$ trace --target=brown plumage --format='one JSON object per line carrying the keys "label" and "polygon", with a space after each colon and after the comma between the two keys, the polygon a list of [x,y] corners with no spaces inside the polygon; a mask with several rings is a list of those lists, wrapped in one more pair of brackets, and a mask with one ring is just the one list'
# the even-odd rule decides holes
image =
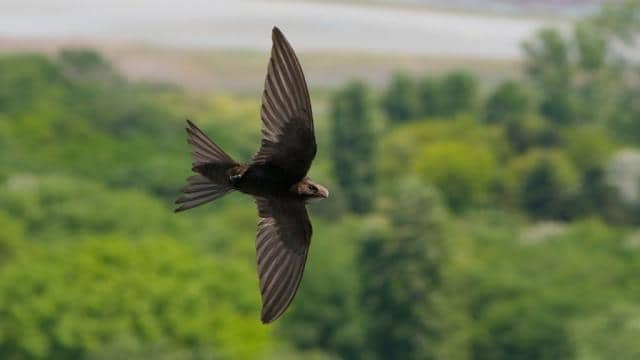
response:
{"label": "brown plumage", "polygon": [[280,30],[274,26],[272,33],[273,45],[262,100],[261,116],[262,122],[262,134],[261,147],[248,164],[244,165],[237,163],[209,138],[192,122],[187,120],[188,142],[191,148],[192,170],[198,174],[190,177],[181,191],[185,194],[175,201],[179,206],[175,212],[186,210],[216,199],[236,190],[253,196],[257,205],[259,218],[256,242],[257,266],[262,300],[262,323],[273,322],[285,311],[295,296],[302,277],[312,234],[312,228],[306,209],[307,201],[329,197],[327,189],[311,180],[307,174],[316,153],[316,146],[311,105],[308,91],[301,66],[294,51]]}

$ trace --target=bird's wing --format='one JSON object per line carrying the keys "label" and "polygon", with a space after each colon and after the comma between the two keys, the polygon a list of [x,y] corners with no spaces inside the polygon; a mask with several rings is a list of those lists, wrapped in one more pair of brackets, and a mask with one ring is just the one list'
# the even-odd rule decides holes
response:
{"label": "bird's wing", "polygon": [[256,197],[256,202],[260,216],[256,241],[257,266],[262,300],[262,310],[261,319],[263,323],[269,323],[278,318],[287,308],[295,296],[303,274],[312,232],[312,227],[304,203],[298,200],[269,197]]}
{"label": "bird's wing", "polygon": [[252,164],[265,164],[276,167],[282,171],[291,184],[298,182],[306,175],[316,154],[316,145],[311,105],[307,87],[302,69],[294,51],[280,30],[274,26],[272,34],[273,45],[264,88],[261,107],[262,133],[261,147],[253,157]]}

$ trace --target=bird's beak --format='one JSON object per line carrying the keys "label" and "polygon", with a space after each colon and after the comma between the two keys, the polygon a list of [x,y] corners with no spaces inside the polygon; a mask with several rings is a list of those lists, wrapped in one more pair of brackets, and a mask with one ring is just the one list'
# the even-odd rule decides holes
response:
{"label": "bird's beak", "polygon": [[320,197],[324,199],[329,197],[329,192],[326,188],[322,186],[318,186],[318,193]]}

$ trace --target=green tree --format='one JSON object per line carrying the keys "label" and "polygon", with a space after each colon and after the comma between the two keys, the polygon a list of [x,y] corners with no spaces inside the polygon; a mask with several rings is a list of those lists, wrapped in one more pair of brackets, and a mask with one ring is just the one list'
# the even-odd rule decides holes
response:
{"label": "green tree", "polygon": [[532,148],[536,147],[551,148],[562,144],[563,139],[561,135],[555,127],[537,116],[531,116],[521,121],[510,121],[505,124],[504,132],[507,139],[516,153],[523,153]]}
{"label": "green tree", "polygon": [[259,324],[259,301],[253,283],[255,274],[252,266],[231,260],[213,257],[181,242],[155,236],[135,241],[114,236],[87,239],[63,246],[44,245],[23,253],[0,271],[0,357],[8,359],[29,358],[33,359],[86,358],[90,355],[119,349],[119,356],[149,351],[142,358],[152,357],[154,349],[183,352],[190,357],[242,359],[254,358],[256,353],[269,350],[271,340],[268,329]]}
{"label": "green tree", "polygon": [[620,2],[613,2],[605,5],[600,13],[596,14],[590,21],[594,23],[602,33],[622,41],[627,45],[632,44],[635,40],[635,36],[640,29],[640,22],[638,16],[640,12],[640,1],[636,0],[625,0]]}
{"label": "green tree", "polygon": [[604,34],[596,27],[589,22],[582,22],[575,26],[574,37],[577,47],[580,67],[586,71],[593,72],[602,68],[606,65],[608,50],[607,41]]}
{"label": "green tree", "polygon": [[577,195],[579,184],[579,176],[573,165],[563,153],[555,151],[540,151],[534,150],[515,160],[510,169],[516,173],[515,183],[519,206],[536,218],[550,219],[549,218],[565,219],[574,215],[571,205]]}
{"label": "green tree", "polygon": [[76,234],[103,234],[113,232],[140,235],[154,233],[165,233],[176,225],[170,219],[171,215],[158,199],[140,192],[131,190],[116,190],[110,189],[101,184],[63,176],[32,176],[25,175],[10,177],[7,182],[0,187],[0,202],[6,211],[21,219],[33,241],[44,240],[48,242],[64,239],[69,232]]}
{"label": "green tree", "polygon": [[418,113],[418,101],[415,81],[407,74],[401,73],[395,73],[382,98],[382,107],[388,118],[395,123],[400,123],[414,118]]}
{"label": "green tree", "polygon": [[567,154],[580,174],[580,182],[578,196],[573,207],[581,216],[598,215],[609,222],[618,224],[627,222],[634,216],[622,202],[616,188],[607,183],[605,168],[615,148],[614,141],[601,126],[581,126],[573,128],[566,129],[563,135]]}
{"label": "green tree", "polygon": [[376,155],[376,142],[371,113],[371,105],[367,88],[363,83],[354,82],[335,94],[332,101],[331,117],[332,121],[332,155],[334,174],[347,199],[350,209],[358,213],[367,212],[373,205],[375,198],[374,194],[376,168],[374,159]]}
{"label": "green tree", "polygon": [[[638,264],[636,257],[628,254],[638,250],[639,238],[627,240],[629,245],[622,245],[625,241],[624,230],[607,226],[597,219],[571,224],[544,222],[524,227],[515,219],[519,216],[513,213],[495,213],[495,218],[486,216],[488,212],[484,211],[481,218],[465,223],[465,234],[470,237],[465,253],[472,254],[472,260],[465,256],[468,275],[460,286],[469,304],[469,311],[474,321],[472,344],[474,359],[564,359],[581,358],[580,347],[599,348],[604,341],[592,343],[583,337],[588,332],[576,332],[574,326],[585,326],[585,320],[596,314],[603,315],[618,300],[637,294],[637,290],[621,285],[634,278],[633,272]],[[605,331],[609,345],[628,342],[626,324],[614,322],[618,331]],[[594,332],[588,336],[594,340],[598,335]],[[580,277],[584,281],[575,282],[576,277]]]}
{"label": "green tree", "polygon": [[[499,299],[490,306],[482,321],[486,323],[487,334],[474,341],[472,345],[473,351],[473,360],[499,360],[518,359],[527,360],[550,359],[573,359],[575,350],[572,345],[569,333],[561,321],[547,308],[542,308],[524,299],[519,300],[507,305]],[[513,296],[512,293],[505,296]]]}
{"label": "green tree", "polygon": [[572,68],[569,56],[569,46],[558,30],[552,29],[544,29],[538,33],[534,40],[525,43],[524,48],[526,56],[528,75],[537,86],[541,95],[540,111],[545,116],[556,123],[563,124],[569,123],[575,120],[575,100],[571,90]]}
{"label": "green tree", "polygon": [[83,83],[90,83],[94,86],[104,82],[110,82],[118,80],[122,80],[118,74],[114,70],[110,62],[99,53],[90,49],[62,49],[58,55],[57,62],[62,71],[67,77]]}
{"label": "green tree", "polygon": [[[0,56],[0,104],[0,113],[5,113],[12,116],[21,115],[40,107],[45,107],[52,101],[60,101],[69,93],[62,74],[52,61],[41,55],[10,54]],[[46,110],[53,111],[53,107]],[[41,121],[40,126],[44,125]]]}
{"label": "green tree", "polygon": [[442,286],[442,268],[446,258],[445,234],[446,215],[437,193],[415,181],[409,180],[400,184],[392,206],[384,213],[390,222],[387,232],[379,232],[363,243],[359,261],[363,278],[362,307],[369,319],[367,323],[369,332],[368,345],[379,359],[430,359],[436,357],[436,347],[442,334],[439,329],[440,320],[435,299]]}
{"label": "green tree", "polygon": [[446,74],[441,81],[441,115],[450,115],[473,110],[476,103],[476,99],[478,91],[478,86],[475,77],[467,72],[463,71],[456,71]]}
{"label": "green tree", "polygon": [[24,241],[24,228],[22,223],[16,219],[12,218],[0,210],[0,227],[2,231],[0,234],[0,268],[12,258]]}
{"label": "green tree", "polygon": [[539,217],[553,217],[562,212],[563,201],[562,192],[563,191],[561,181],[556,174],[553,165],[549,159],[542,159],[532,170],[528,177],[524,180],[523,189],[523,205],[533,215]]}
{"label": "green tree", "polygon": [[637,100],[640,96],[640,87],[634,86],[621,93],[618,103],[617,109],[611,117],[609,123],[617,138],[635,145],[640,144],[640,102]]}
{"label": "green tree", "polygon": [[569,55],[569,49],[567,43],[558,30],[548,28],[540,31],[532,41],[525,42],[523,46],[527,57],[527,71],[533,81],[546,90],[553,90],[552,87],[557,86],[563,89],[568,88],[572,73]]}
{"label": "green tree", "polygon": [[562,134],[563,142],[563,146],[572,163],[576,165],[577,169],[581,171],[603,166],[613,154],[616,145],[614,140],[607,131],[600,126],[577,126],[565,130]]}
{"label": "green tree", "polygon": [[612,39],[607,37],[607,33],[597,26],[594,21],[589,19],[576,24],[573,40],[577,55],[576,64],[576,75],[574,75],[577,95],[579,100],[578,113],[580,121],[602,124],[606,123],[618,109],[621,92],[625,92],[627,86],[624,74],[627,70],[620,60],[614,58],[613,53],[609,48],[608,44]]}
{"label": "green tree", "polygon": [[575,321],[574,332],[574,340],[576,344],[578,357],[582,359],[612,358],[619,359],[634,359],[640,357],[640,345],[637,339],[640,334],[640,328],[636,325],[640,320],[640,312],[635,304],[615,303],[591,315]]}
{"label": "green tree", "polygon": [[482,145],[472,144],[456,141],[437,141],[426,146],[414,157],[414,167],[421,178],[441,190],[449,206],[456,211],[462,210],[473,204],[477,204],[486,199],[496,177],[497,167],[495,156],[489,147]]}
{"label": "green tree", "polygon": [[442,114],[443,102],[443,95],[441,92],[440,84],[439,80],[431,76],[426,76],[420,80],[417,86],[417,97],[420,116],[436,116]]}
{"label": "green tree", "polygon": [[485,107],[484,120],[488,123],[499,123],[522,122],[531,113],[533,102],[531,96],[527,91],[520,83],[513,81],[505,81],[496,88],[489,96],[486,102]]}
{"label": "green tree", "polygon": [[616,188],[607,182],[604,169],[600,167],[594,167],[588,169],[582,174],[579,193],[574,206],[578,214],[585,216],[594,215],[598,215],[607,222],[615,224],[632,224],[636,214],[632,211],[632,207],[626,205],[620,200],[620,196]]}

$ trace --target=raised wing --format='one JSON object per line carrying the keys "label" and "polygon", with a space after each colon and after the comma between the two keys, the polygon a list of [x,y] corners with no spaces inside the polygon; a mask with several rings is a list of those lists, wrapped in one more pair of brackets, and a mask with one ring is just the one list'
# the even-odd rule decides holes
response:
{"label": "raised wing", "polygon": [[288,307],[296,293],[302,278],[309,247],[312,231],[312,227],[304,203],[294,199],[270,198],[258,197],[256,201],[260,217],[256,242],[257,265],[262,301],[262,310],[261,319],[263,323],[269,323],[278,318]]}
{"label": "raised wing", "polygon": [[295,53],[282,33],[278,28],[274,27],[272,34],[273,45],[263,94],[261,111],[262,127],[262,135],[261,148],[254,156],[252,164],[264,164],[279,168],[291,184],[298,182],[306,175],[316,154],[316,145],[311,105],[308,91],[303,72]]}

